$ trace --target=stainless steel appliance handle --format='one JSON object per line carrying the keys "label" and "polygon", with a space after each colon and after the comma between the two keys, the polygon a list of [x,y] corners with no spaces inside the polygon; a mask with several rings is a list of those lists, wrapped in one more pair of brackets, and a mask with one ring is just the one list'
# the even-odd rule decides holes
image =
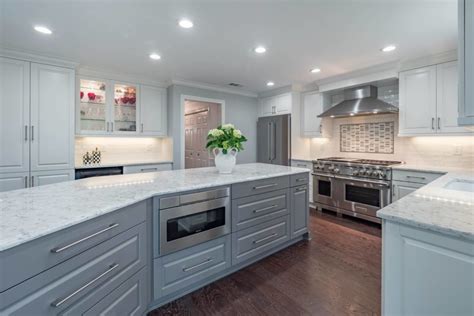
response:
{"label": "stainless steel appliance handle", "polygon": [[312,174],[313,176],[322,177],[329,178],[327,179],[331,178],[334,178],[334,176],[329,174],[313,173]]}
{"label": "stainless steel appliance handle", "polygon": [[253,241],[254,244],[258,244],[274,237],[278,235],[277,233],[274,233],[270,235],[261,239]]}
{"label": "stainless steel appliance handle", "polygon": [[51,306],[56,307],[58,307],[84,290],[110,273],[114,270],[119,266],[119,265],[115,263],[111,265],[110,265],[108,269],[104,272],[99,275],[76,290],[67,296],[63,298],[58,299],[51,303]]}
{"label": "stainless steel appliance handle", "polygon": [[184,272],[188,272],[197,268],[213,261],[215,259],[211,258],[207,258],[206,260],[200,263],[190,267],[183,268],[182,271]]}
{"label": "stainless steel appliance handle", "polygon": [[253,213],[258,213],[272,209],[278,206],[279,205],[273,205],[259,209],[253,210]]}
{"label": "stainless steel appliance handle", "polygon": [[272,160],[275,160],[276,158],[276,126],[274,122],[272,123],[273,135],[272,139],[273,141],[273,149],[272,154],[273,152]]}
{"label": "stainless steel appliance handle", "polygon": [[258,186],[254,186],[253,189],[256,190],[268,188],[272,187],[277,186],[277,183],[273,183],[271,184]]}
{"label": "stainless steel appliance handle", "polygon": [[71,243],[64,246],[58,247],[56,247],[52,249],[51,250],[52,253],[58,253],[70,248],[74,246],[90,239],[106,232],[119,226],[119,224],[118,223],[114,223],[112,224],[111,224],[107,227],[103,229],[85,237],[75,241]]}
{"label": "stainless steel appliance handle", "polygon": [[271,121],[270,123],[269,121],[267,130],[268,132],[268,141],[267,145],[268,153],[268,160],[271,161],[271,142],[272,144],[271,139]]}
{"label": "stainless steel appliance handle", "polygon": [[349,177],[335,176],[335,179],[348,180],[356,182],[368,183],[382,185],[380,186],[385,186],[390,187],[390,185],[388,182],[369,180],[370,179],[365,179],[355,178]]}

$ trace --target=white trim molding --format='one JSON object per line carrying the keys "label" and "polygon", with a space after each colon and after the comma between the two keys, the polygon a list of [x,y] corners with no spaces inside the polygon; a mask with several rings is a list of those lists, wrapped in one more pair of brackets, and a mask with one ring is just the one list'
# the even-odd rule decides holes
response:
{"label": "white trim molding", "polygon": [[419,58],[406,60],[400,62],[399,72],[403,71],[439,64],[454,61],[458,59],[457,49],[449,51],[437,54],[425,56]]}
{"label": "white trim molding", "polygon": [[132,82],[138,84],[142,84],[149,85],[162,88],[166,88],[170,85],[165,82],[157,81],[143,76],[137,75],[132,75],[124,73],[113,72],[85,66],[82,66],[77,69],[76,74],[77,76],[84,77],[82,76],[97,78],[113,80],[120,81]]}
{"label": "white trim molding", "polygon": [[57,66],[67,68],[75,69],[79,66],[78,62],[67,60],[57,57],[51,57],[38,54],[32,52],[28,52],[20,50],[11,49],[5,48],[0,47],[0,56],[15,59],[32,62],[54,66]]}
{"label": "white trim molding", "polygon": [[185,80],[173,79],[172,81],[171,79],[171,84],[189,87],[199,88],[208,90],[221,92],[240,95],[251,97],[258,97],[258,94],[252,91],[245,90],[241,89],[226,87],[218,85],[211,84]]}

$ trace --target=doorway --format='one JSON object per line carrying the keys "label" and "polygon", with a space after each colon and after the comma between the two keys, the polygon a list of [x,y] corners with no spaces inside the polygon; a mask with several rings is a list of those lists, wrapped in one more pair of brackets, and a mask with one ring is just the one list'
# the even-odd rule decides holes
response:
{"label": "doorway", "polygon": [[184,169],[214,166],[214,155],[207,150],[206,146],[207,140],[206,140],[209,130],[215,128],[223,123],[223,104],[217,100],[201,99],[189,97],[184,99]]}

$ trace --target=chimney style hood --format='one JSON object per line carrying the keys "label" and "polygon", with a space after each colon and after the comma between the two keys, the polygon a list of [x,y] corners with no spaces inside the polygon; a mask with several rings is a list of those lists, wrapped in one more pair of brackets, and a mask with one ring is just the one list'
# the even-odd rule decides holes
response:
{"label": "chimney style hood", "polygon": [[397,113],[399,108],[383,101],[377,99],[377,87],[369,85],[367,86],[350,89],[344,91],[344,101],[332,107],[319,115],[317,117],[341,117],[356,116],[374,114],[393,113]]}

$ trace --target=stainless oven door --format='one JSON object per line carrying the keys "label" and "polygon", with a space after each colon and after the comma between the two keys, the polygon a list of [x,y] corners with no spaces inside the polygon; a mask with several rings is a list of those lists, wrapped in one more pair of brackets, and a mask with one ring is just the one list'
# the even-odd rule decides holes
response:
{"label": "stainless oven door", "polygon": [[337,200],[335,199],[334,184],[334,177],[331,175],[327,175],[316,173],[312,173],[313,181],[313,202],[321,204],[336,207],[338,206]]}
{"label": "stainless oven door", "polygon": [[339,208],[350,211],[369,216],[376,217],[376,211],[384,207],[389,204],[390,194],[390,182],[367,179],[355,179],[350,177],[336,176],[335,179],[336,183],[337,198],[339,201]]}
{"label": "stainless oven door", "polygon": [[230,200],[228,196],[223,198],[215,199],[166,209],[160,211],[160,253],[165,254],[189,247],[230,233]]}

